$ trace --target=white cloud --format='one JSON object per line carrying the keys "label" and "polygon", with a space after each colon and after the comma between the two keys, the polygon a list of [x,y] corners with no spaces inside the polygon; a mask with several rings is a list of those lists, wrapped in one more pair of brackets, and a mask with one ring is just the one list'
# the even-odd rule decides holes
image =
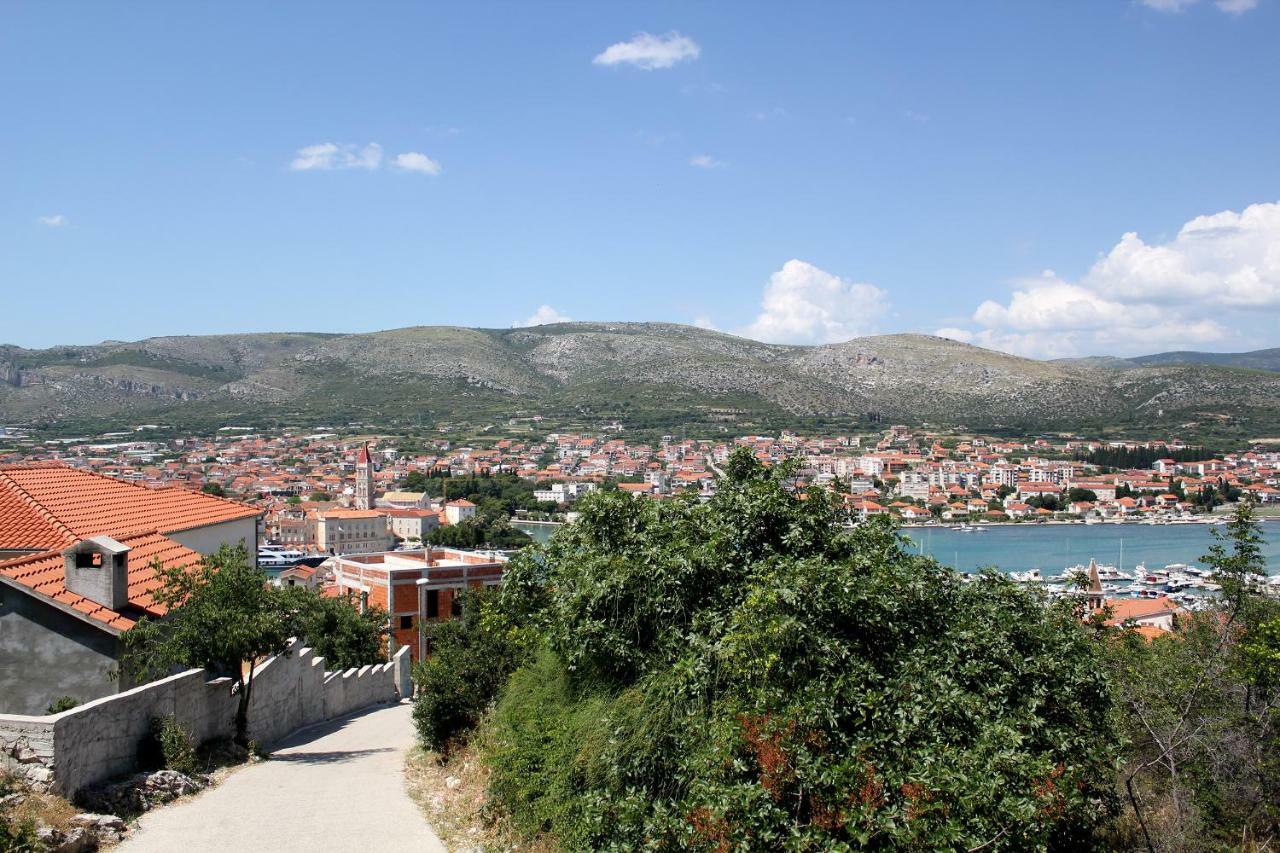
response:
{"label": "white cloud", "polygon": [[721,167],[725,165],[725,163],[707,154],[702,154],[692,157],[689,161],[689,165],[699,168],[706,169],[713,169]]}
{"label": "white cloud", "polygon": [[630,41],[614,43],[592,59],[594,64],[608,66],[627,64],[646,70],[665,69],[683,61],[696,59],[700,54],[700,46],[690,38],[673,31],[659,37],[646,32],[637,33]]}
{"label": "white cloud", "polygon": [[772,343],[833,343],[874,332],[878,322],[888,310],[887,293],[869,284],[853,282],[840,278],[804,261],[794,259],[786,262],[780,270],[772,274],[763,294],[761,314],[741,332],[745,336]]}
{"label": "white cloud", "polygon": [[571,322],[571,318],[560,313],[549,305],[543,304],[529,317],[522,321],[513,322],[513,327],[527,327],[558,323]]}
{"label": "white cloud", "polygon": [[53,228],[62,227],[67,224],[67,220],[65,216],[61,214],[53,214],[55,215],[41,216],[37,217],[37,222],[42,225]]}
{"label": "white cloud", "polygon": [[1171,241],[1149,245],[1135,233],[1127,233],[1076,282],[1067,281],[1048,270],[1036,278],[1019,281],[1008,301],[987,300],[977,307],[972,318],[981,329],[969,333],[974,343],[1029,355],[1134,354],[1155,349],[1179,349],[1234,340],[1230,327],[1257,320],[1258,312],[1280,311],[1280,203],[1261,203],[1243,209],[1197,217],[1184,224]]}
{"label": "white cloud", "polygon": [[[1199,2],[1199,0],[1138,0],[1142,5],[1157,11],[1175,13],[1182,12]],[[1258,0],[1215,0],[1214,5],[1221,11],[1228,14],[1239,15],[1251,10],[1258,5]]]}
{"label": "white cloud", "polygon": [[288,167],[295,171],[345,169],[356,168],[370,170],[378,170],[382,160],[382,149],[380,145],[372,142],[360,148],[352,144],[339,144],[328,142],[300,148]]}
{"label": "white cloud", "polygon": [[396,155],[391,164],[397,169],[431,175],[438,175],[442,170],[441,164],[424,154],[417,152],[407,152]]}
{"label": "white cloud", "polygon": [[708,317],[704,315],[699,315],[692,321],[692,325],[698,328],[713,331],[719,331],[719,330],[712,320]]}
{"label": "white cloud", "polygon": [[947,327],[936,329],[933,335],[940,337],[947,338],[966,343],[971,342],[974,337],[973,333],[969,330],[961,328]]}

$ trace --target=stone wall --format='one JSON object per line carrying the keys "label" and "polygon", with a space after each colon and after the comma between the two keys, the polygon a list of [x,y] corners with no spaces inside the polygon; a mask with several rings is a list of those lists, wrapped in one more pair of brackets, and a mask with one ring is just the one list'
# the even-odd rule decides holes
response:
{"label": "stone wall", "polygon": [[[205,670],[188,671],[85,704],[62,713],[44,717],[0,715],[0,767],[20,775],[36,786],[71,797],[83,788],[135,769],[138,747],[149,734],[152,718],[173,715],[198,743],[233,734],[237,701],[230,678],[212,678]],[[267,747],[304,726],[411,695],[409,650],[402,647],[388,663],[340,672],[325,672],[322,659],[295,640],[286,655],[269,659],[255,669],[249,717],[250,738]]]}
{"label": "stone wall", "polygon": [[51,784],[53,777],[54,743],[54,717],[40,717],[17,715],[0,715],[0,769],[18,776],[38,788],[46,788]]}

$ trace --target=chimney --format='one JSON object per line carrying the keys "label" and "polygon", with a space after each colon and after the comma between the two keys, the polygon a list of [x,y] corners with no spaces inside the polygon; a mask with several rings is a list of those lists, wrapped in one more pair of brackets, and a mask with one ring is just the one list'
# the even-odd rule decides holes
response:
{"label": "chimney", "polygon": [[103,535],[82,540],[64,550],[65,584],[69,591],[110,609],[119,611],[128,605],[128,555],[130,548],[107,536]]}

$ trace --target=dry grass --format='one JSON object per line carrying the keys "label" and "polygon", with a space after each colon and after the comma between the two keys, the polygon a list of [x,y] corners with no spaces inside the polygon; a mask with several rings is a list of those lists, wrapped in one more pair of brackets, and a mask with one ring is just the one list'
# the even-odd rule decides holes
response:
{"label": "dry grass", "polygon": [[514,833],[489,802],[487,795],[489,771],[479,759],[474,746],[456,749],[443,764],[439,754],[416,748],[407,756],[405,772],[408,791],[446,847],[455,851],[526,851],[530,853],[548,853],[556,848],[545,840],[528,841]]}
{"label": "dry grass", "polygon": [[49,793],[39,793],[30,791],[23,786],[15,786],[15,790],[26,795],[22,803],[9,809],[6,815],[13,821],[20,824],[30,821],[38,825],[42,823],[57,829],[67,829],[70,825],[70,819],[83,811],[62,797]]}

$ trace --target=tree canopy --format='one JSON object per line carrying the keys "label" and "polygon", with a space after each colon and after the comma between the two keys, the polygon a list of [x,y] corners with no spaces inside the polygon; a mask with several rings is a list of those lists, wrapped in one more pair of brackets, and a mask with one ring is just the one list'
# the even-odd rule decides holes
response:
{"label": "tree canopy", "polygon": [[548,833],[566,848],[820,849],[1081,848],[1114,813],[1115,729],[1099,649],[1073,615],[992,574],[972,583],[909,550],[889,525],[872,521],[846,531],[839,506],[822,490],[798,493],[790,465],[767,469],[743,451],[729,459],[715,498],[638,501],[626,494],[596,493],[580,502],[581,518],[546,543],[515,558],[485,628],[502,631],[526,653],[508,658],[515,670],[501,686],[482,741],[492,795],[524,832]]}

